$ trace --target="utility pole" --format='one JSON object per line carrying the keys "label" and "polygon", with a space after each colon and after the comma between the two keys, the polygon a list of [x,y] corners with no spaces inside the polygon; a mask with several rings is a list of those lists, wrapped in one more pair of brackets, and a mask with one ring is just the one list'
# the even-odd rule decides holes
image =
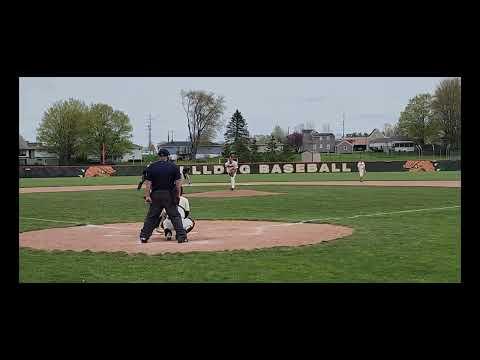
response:
{"label": "utility pole", "polygon": [[342,125],[343,123],[342,139],[345,138],[345,113],[343,113],[343,118]]}
{"label": "utility pole", "polygon": [[148,136],[149,140],[148,147],[148,151],[151,153],[152,144],[151,135],[152,122],[151,113],[149,113],[148,124],[147,122]]}

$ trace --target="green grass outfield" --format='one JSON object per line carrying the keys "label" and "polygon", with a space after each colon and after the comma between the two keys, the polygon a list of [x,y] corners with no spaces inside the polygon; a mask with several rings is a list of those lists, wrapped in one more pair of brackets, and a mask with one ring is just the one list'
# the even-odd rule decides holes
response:
{"label": "green grass outfield", "polygon": [[[20,187],[64,186],[93,185],[121,185],[138,184],[141,176],[113,176],[111,177],[93,177],[87,178],[71,177],[49,178],[21,178],[19,182]],[[318,181],[359,180],[358,173],[294,173],[290,174],[238,174],[235,181],[239,184],[249,182],[268,181]],[[461,171],[445,171],[443,172],[367,172],[365,180],[420,180],[424,181],[439,180],[460,180],[461,176]],[[229,182],[229,178],[225,175],[192,175],[192,183]]]}
{"label": "green grass outfield", "polygon": [[[254,189],[284,193],[276,196],[249,198],[190,198],[192,216],[196,219],[256,219],[292,222],[316,218],[334,217],[341,218],[328,223],[345,225],[354,228],[354,235],[342,239],[310,246],[273,248],[251,251],[203,252],[149,256],[120,253],[104,253],[61,251],[50,252],[20,248],[19,258],[20,262],[19,277],[21,282],[296,282],[416,282],[460,283],[460,208],[348,218],[355,215],[454,206],[460,205],[460,188],[437,188],[347,187],[255,186]],[[28,217],[97,224],[121,222],[142,222],[146,211],[141,192],[134,190],[107,190],[109,191],[19,194],[20,216],[20,232],[51,227],[69,225],[24,219]],[[186,192],[211,191],[217,188],[186,188]]]}

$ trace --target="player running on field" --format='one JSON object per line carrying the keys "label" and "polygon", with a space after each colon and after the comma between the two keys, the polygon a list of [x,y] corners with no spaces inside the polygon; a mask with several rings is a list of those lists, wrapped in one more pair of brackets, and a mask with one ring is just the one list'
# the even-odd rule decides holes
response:
{"label": "player running on field", "polygon": [[235,187],[235,178],[238,168],[238,162],[233,159],[233,152],[229,157],[228,161],[225,164],[225,166],[227,173],[230,177],[231,186],[231,190],[233,191]]}

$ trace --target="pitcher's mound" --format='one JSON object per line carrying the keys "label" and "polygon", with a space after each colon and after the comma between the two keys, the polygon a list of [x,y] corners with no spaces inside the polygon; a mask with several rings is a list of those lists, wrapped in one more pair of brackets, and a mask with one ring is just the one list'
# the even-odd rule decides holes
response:
{"label": "pitcher's mound", "polygon": [[111,252],[121,251],[129,253],[140,253],[153,254],[200,251],[247,250],[280,246],[293,246],[308,245],[352,235],[353,229],[346,227],[327,224],[303,224],[255,221],[197,221],[195,228],[188,234],[189,242],[179,244],[176,240],[166,241],[162,234],[154,232],[148,243],[144,244],[139,244],[139,232],[143,223],[132,223],[80,226],[65,228],[57,228],[26,232],[20,234],[20,247],[26,247],[45,250],[66,250],[81,251],[88,250],[98,252],[102,251]]}
{"label": "pitcher's mound", "polygon": [[214,198],[218,197],[222,198],[229,197],[242,197],[257,196],[261,196],[280,195],[280,193],[268,192],[252,190],[222,190],[218,191],[212,191],[186,194],[186,197],[199,197]]}

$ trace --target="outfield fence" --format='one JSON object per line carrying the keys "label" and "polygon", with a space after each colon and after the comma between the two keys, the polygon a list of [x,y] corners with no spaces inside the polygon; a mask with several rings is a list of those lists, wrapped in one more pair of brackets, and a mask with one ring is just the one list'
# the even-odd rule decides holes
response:
{"label": "outfield fence", "polygon": [[[347,172],[358,172],[356,162],[313,162],[309,163],[301,162],[295,163],[279,162],[267,163],[239,163],[239,174],[265,174],[288,173],[324,173]],[[404,161],[374,161],[370,162],[366,161],[366,168],[368,172],[391,172],[414,171],[457,171],[461,170],[461,160],[442,160],[434,161],[413,159]],[[100,167],[95,165],[89,166],[46,166],[19,166],[19,178],[26,178],[72,177],[81,177],[91,168]],[[220,175],[226,173],[224,165],[212,164],[191,164],[178,165],[182,171],[185,168],[189,169],[189,173],[193,175]],[[108,169],[114,169],[113,176],[141,176],[145,166],[139,165],[107,165]]]}

